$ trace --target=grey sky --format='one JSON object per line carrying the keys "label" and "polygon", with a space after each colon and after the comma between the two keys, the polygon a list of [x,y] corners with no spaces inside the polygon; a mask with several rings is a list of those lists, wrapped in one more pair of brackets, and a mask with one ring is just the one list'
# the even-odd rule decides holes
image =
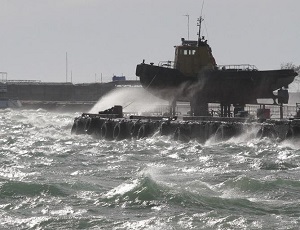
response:
{"label": "grey sky", "polygon": [[[144,59],[149,63],[174,59],[174,45],[180,44],[180,37],[187,37],[187,18],[185,14],[190,14],[190,39],[196,39],[197,34],[196,21],[200,14],[203,0],[43,0],[0,0],[1,4],[0,13],[0,28],[2,33],[0,45],[0,71],[8,73],[8,79],[29,79],[47,81],[65,81],[66,72],[65,56],[68,51],[69,81],[72,69],[73,82],[95,82],[95,75],[99,82],[101,72],[105,81],[109,81],[113,74],[119,75],[123,74],[129,79],[135,79],[135,66]],[[205,21],[203,32],[212,48],[217,64],[255,64],[260,70],[267,69],[279,69],[281,63],[290,62],[300,66],[300,0],[205,0],[203,14]]]}

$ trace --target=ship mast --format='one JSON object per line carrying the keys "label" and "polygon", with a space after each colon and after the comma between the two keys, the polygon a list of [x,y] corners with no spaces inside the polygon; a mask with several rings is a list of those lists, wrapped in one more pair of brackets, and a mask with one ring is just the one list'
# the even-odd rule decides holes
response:
{"label": "ship mast", "polygon": [[199,27],[198,36],[198,42],[197,46],[199,47],[201,43],[202,39],[201,38],[201,24],[204,19],[203,19],[201,15],[200,18],[198,18],[197,22],[198,20],[197,26]]}
{"label": "ship mast", "polygon": [[203,20],[204,20],[202,16],[204,4],[204,0],[203,0],[202,5],[200,17],[196,20],[198,21],[197,26],[199,27],[198,36],[198,41],[197,46],[200,47],[202,41],[201,34],[201,25]]}

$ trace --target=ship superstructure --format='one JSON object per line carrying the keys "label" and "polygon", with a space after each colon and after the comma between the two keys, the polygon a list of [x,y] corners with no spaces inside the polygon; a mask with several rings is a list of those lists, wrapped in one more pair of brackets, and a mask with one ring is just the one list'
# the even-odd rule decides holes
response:
{"label": "ship superstructure", "polygon": [[[181,39],[181,45],[175,46],[175,56],[174,61],[160,62],[157,66],[154,63],[146,64],[144,60],[141,64],[137,65],[136,74],[138,76],[143,87],[155,95],[169,101],[173,108],[176,104],[176,101],[190,101],[192,114],[196,116],[204,116],[208,115],[208,103],[219,103],[224,111],[223,116],[229,116],[228,110],[231,105],[242,109],[247,104],[256,104],[258,99],[265,99],[272,98],[276,104],[288,103],[288,85],[292,83],[297,73],[292,69],[269,70],[259,71],[255,66],[246,64],[240,65],[228,65],[218,66],[212,53],[212,50],[204,36],[201,36],[201,23],[203,19],[201,17],[198,21],[199,30],[197,41]],[[277,89],[279,91],[274,94]]]}

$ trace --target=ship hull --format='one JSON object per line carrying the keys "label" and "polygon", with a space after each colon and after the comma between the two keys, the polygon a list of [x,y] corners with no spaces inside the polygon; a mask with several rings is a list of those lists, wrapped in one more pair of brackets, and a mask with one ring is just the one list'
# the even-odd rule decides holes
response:
{"label": "ship hull", "polygon": [[293,70],[271,70],[267,71],[247,70],[216,70],[205,70],[198,73],[197,75],[188,77],[183,74],[179,70],[152,65],[142,63],[142,64],[137,65],[136,74],[140,79],[142,86],[153,94],[165,100],[190,101],[194,98],[201,98],[201,101],[209,103],[240,104],[252,104],[257,102],[257,99],[266,98],[277,98],[272,92],[283,87],[287,88],[297,75]]}

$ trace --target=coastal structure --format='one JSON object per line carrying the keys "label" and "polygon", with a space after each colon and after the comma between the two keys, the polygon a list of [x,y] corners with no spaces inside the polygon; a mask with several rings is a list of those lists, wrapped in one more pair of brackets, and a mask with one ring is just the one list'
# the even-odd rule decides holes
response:
{"label": "coastal structure", "polygon": [[[297,74],[293,69],[288,69],[261,71],[250,65],[239,65],[217,66],[212,51],[205,38],[201,36],[201,26],[202,18],[199,18],[199,25],[198,41],[187,41],[182,38],[182,44],[175,47],[175,58],[174,62],[167,61],[155,66],[153,62],[147,65],[144,61],[136,66],[136,74],[139,78],[142,86],[153,94],[170,102],[170,108],[169,113],[159,116],[125,116],[121,106],[115,106],[96,114],[84,113],[80,116],[75,118],[71,133],[92,135],[97,138],[110,140],[137,139],[145,138],[157,133],[161,135],[172,135],[174,140],[188,141],[194,139],[204,142],[211,138],[222,140],[231,138],[251,131],[252,135],[259,138],[268,137],[279,141],[287,139],[300,137],[300,122],[298,113],[289,119],[283,119],[283,104],[288,104],[289,95],[287,89],[289,84],[292,83]],[[271,111],[265,104],[259,104],[257,99],[271,99],[280,109],[280,119],[271,119]],[[190,110],[186,115],[176,116],[176,101],[185,101],[190,102]],[[254,104],[258,106],[255,116],[251,115],[245,109],[245,104]],[[219,104],[219,111],[209,110],[209,103]]]}
{"label": "coastal structure", "polygon": [[58,82],[46,82],[27,80],[8,80],[5,84],[7,88],[7,97],[12,98],[17,98],[23,103],[24,108],[39,109],[37,108],[52,109],[58,109],[82,111],[86,111],[93,107],[93,106],[100,98],[114,89],[120,87],[131,87],[141,86],[139,81],[122,80],[103,83],[86,83],[78,84]]}
{"label": "coastal structure", "polygon": [[174,62],[169,61],[160,63],[156,66],[154,63],[146,64],[144,61],[136,66],[136,75],[138,76],[143,87],[155,95],[164,99],[170,101],[170,105],[174,108],[177,101],[186,101],[190,102],[192,114],[196,116],[206,116],[209,114],[208,103],[220,103],[223,117],[230,117],[230,106],[233,105],[236,112],[243,111],[246,104],[258,104],[257,99],[273,99],[274,103],[280,105],[288,103],[288,86],[298,74],[292,69],[269,70],[259,71],[254,65],[228,65],[218,66],[213,56],[211,48],[203,36],[201,36],[201,23],[203,19],[201,17],[198,24],[199,28],[198,36],[198,40],[193,41],[182,38],[182,44],[175,47],[175,57]]}
{"label": "coastal structure", "polygon": [[9,97],[7,86],[5,79],[7,78],[7,73],[5,72],[0,72],[0,73],[2,76],[2,78],[0,82],[0,109],[11,108],[19,108],[23,105],[21,103],[18,99],[14,99],[14,97]]}

